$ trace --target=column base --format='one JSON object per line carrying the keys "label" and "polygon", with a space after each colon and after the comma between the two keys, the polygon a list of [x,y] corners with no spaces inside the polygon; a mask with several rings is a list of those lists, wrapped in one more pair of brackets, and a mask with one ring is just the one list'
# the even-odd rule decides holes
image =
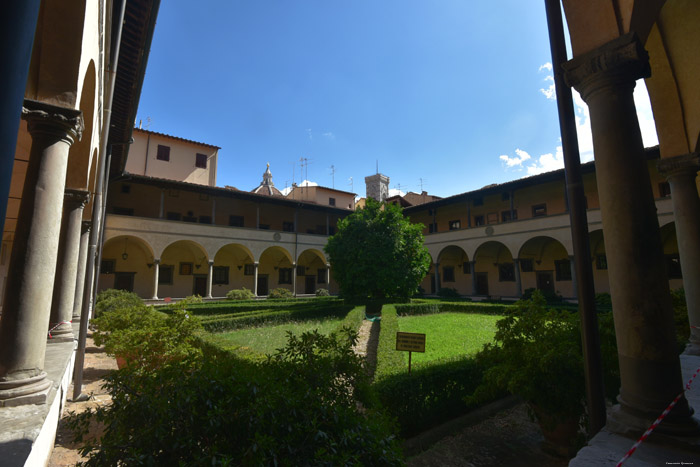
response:
{"label": "column base", "polygon": [[692,333],[693,329],[691,331],[690,339],[683,352],[684,355],[689,355],[700,356],[700,341],[696,339],[694,334]]}
{"label": "column base", "polygon": [[[606,427],[610,432],[624,436],[637,438],[643,434],[651,425],[656,419],[634,413],[628,409],[619,404],[612,407],[608,412]],[[654,431],[657,437],[661,437],[665,436],[672,437],[686,437],[696,440],[691,444],[696,444],[700,449],[700,420],[693,416],[683,417],[673,417],[673,410],[658,426]],[[692,415],[694,409],[690,408]],[[657,417],[662,413],[654,415]]]}
{"label": "column base", "polygon": [[73,328],[71,323],[64,323],[49,332],[50,336],[48,339],[49,342],[64,342],[73,340],[75,337],[73,333]]}
{"label": "column base", "polygon": [[21,380],[5,381],[0,382],[0,407],[10,407],[46,403],[51,386],[51,381],[46,379],[47,373],[42,371],[39,375]]}

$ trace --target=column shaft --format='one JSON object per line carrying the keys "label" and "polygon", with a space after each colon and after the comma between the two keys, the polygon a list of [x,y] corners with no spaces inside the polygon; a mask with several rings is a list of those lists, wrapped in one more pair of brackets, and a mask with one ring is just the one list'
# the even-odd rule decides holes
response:
{"label": "column shaft", "polygon": [[208,262],[209,270],[208,268],[207,289],[207,294],[206,298],[212,298],[212,294],[213,272],[213,268],[214,262],[215,261],[211,260]]}
{"label": "column shaft", "polygon": [[74,309],[74,304],[80,247],[80,239],[83,210],[89,195],[86,191],[67,189],[64,195],[63,211],[59,246],[51,312],[50,327],[50,334],[52,339],[73,340],[73,334],[71,322]]}
{"label": "column shaft", "polygon": [[82,307],[84,287],[85,285],[88,250],[91,222],[89,221],[82,221],[81,228],[80,249],[78,263],[78,268],[76,276],[76,286],[75,290],[73,311],[72,315],[73,321],[79,320]]}
{"label": "column shaft", "polygon": [[[673,314],[658,222],[633,96],[636,79],[649,75],[648,55],[634,34],[627,34],[565,64],[567,81],[577,89],[589,106],[596,164],[597,182],[608,263],[621,378],[620,405],[614,408],[608,421],[608,428],[621,433],[639,433],[647,428],[650,420],[655,419],[682,390],[681,369],[676,347]],[[686,400],[683,396],[674,409],[656,431],[693,432],[697,429]]]}
{"label": "column shaft", "polygon": [[685,350],[685,354],[700,355],[700,286],[700,225],[700,200],[697,189],[696,180],[697,174],[700,167],[700,157],[697,153],[660,160],[659,169],[665,174],[670,185],[673,205],[677,240],[690,327],[690,341]]}
{"label": "column shaft", "polygon": [[330,265],[328,262],[326,265],[326,275],[325,273],[326,279],[326,285],[329,292],[330,294]]}
{"label": "column shaft", "polygon": [[44,358],[51,303],[51,294],[46,292],[53,289],[60,229],[60,223],[69,149],[75,138],[80,136],[83,128],[81,112],[33,101],[25,100],[22,116],[28,120],[28,128],[32,138],[32,144],[21,201],[3,308],[3,316],[0,322],[0,399],[4,405],[43,402],[50,382],[45,379]]}
{"label": "column shaft", "polygon": [[293,264],[292,262],[292,279],[293,295],[296,296],[297,294],[297,289],[296,285],[297,279],[297,265],[295,261]]}
{"label": "column shaft", "polygon": [[253,292],[256,297],[258,296],[258,268],[259,264],[258,262],[254,262],[254,288]]}
{"label": "column shaft", "polygon": [[475,268],[476,264],[476,261],[471,261],[470,263],[470,267],[472,283],[472,295],[476,295],[477,293],[477,281]]}
{"label": "column shaft", "polygon": [[159,274],[159,270],[160,260],[161,259],[158,258],[154,259],[154,276],[153,291],[152,300],[158,300]]}
{"label": "column shaft", "polygon": [[[522,294],[522,290],[521,277],[520,270],[519,259],[515,259],[513,260],[514,264],[515,282],[516,292],[516,296],[521,298]],[[512,196],[511,194],[511,198],[512,200]]]}
{"label": "column shaft", "polygon": [[575,257],[572,255],[569,256],[572,281],[572,293],[575,299],[578,295],[578,284],[576,270]]}
{"label": "column shaft", "polygon": [[164,218],[164,210],[165,194],[165,190],[161,190],[160,197],[160,203],[159,214],[159,218],[162,219]]}
{"label": "column shaft", "polygon": [[435,287],[435,293],[439,295],[440,289],[440,280],[439,267],[439,263],[436,262],[435,265],[434,281]]}

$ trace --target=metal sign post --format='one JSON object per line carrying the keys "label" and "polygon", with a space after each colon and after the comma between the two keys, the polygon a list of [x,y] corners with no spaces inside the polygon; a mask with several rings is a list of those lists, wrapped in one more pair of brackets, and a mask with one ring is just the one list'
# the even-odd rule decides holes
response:
{"label": "metal sign post", "polygon": [[409,351],[409,359],[408,372],[411,373],[411,369],[412,351],[424,353],[425,349],[426,335],[421,333],[417,333],[397,332],[396,337],[396,351]]}

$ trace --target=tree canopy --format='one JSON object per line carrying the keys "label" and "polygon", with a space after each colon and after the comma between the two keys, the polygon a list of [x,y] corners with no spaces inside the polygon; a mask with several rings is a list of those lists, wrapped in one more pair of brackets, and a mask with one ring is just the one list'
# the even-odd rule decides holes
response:
{"label": "tree canopy", "polygon": [[431,256],[425,247],[421,224],[412,224],[403,215],[400,208],[392,204],[382,204],[368,197],[364,208],[339,221],[337,233],[329,238],[325,250],[329,257],[334,277],[339,284],[342,295],[349,298],[362,299],[389,298],[404,298],[413,295],[430,268]]}

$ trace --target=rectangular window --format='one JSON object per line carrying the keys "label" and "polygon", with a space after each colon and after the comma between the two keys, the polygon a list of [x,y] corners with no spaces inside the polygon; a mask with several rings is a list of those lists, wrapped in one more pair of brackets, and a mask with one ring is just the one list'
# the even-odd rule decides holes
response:
{"label": "rectangular window", "polygon": [[504,222],[508,222],[513,220],[517,220],[517,210],[513,210],[513,211],[508,210],[506,211],[502,211],[501,214],[501,221]]}
{"label": "rectangular window", "polygon": [[474,198],[473,203],[474,206],[482,206],[484,202],[483,199],[483,197],[477,197],[479,198]]}
{"label": "rectangular window", "polygon": [[658,184],[659,190],[659,196],[662,197],[670,197],[671,195],[670,184],[667,182],[662,182]]}
{"label": "rectangular window", "polygon": [[212,224],[212,220],[211,216],[199,216],[199,223],[206,224]]}
{"label": "rectangular window", "polygon": [[520,268],[522,272],[533,272],[534,270],[533,260],[531,259],[520,259],[519,264],[520,262]]}
{"label": "rectangular window", "polygon": [[510,282],[515,281],[515,271],[513,263],[498,263],[499,275],[499,282]]}
{"label": "rectangular window", "polygon": [[176,212],[167,212],[166,214],[166,218],[167,220],[176,221],[180,221],[181,219],[181,214]]}
{"label": "rectangular window", "polygon": [[189,222],[196,223],[198,219],[195,216],[191,215],[186,215],[188,216],[183,216],[182,220],[185,222]]}
{"label": "rectangular window", "polygon": [[298,266],[296,267],[297,271],[297,276],[304,276],[306,275],[305,266]]}
{"label": "rectangular window", "polygon": [[292,268],[280,268],[279,271],[279,279],[278,283],[281,284],[292,284]]}
{"label": "rectangular window", "polygon": [[134,212],[133,208],[127,208],[114,206],[113,209],[113,213],[117,215],[132,216]]}
{"label": "rectangular window", "polygon": [[168,146],[162,145],[158,145],[157,150],[157,160],[165,161],[169,161],[170,159],[170,147]]}
{"label": "rectangular window", "polygon": [[131,193],[130,192],[131,185],[127,184],[122,184],[121,187],[121,193],[127,194]]}
{"label": "rectangular window", "polygon": [[538,217],[545,216],[547,215],[547,211],[546,204],[539,204],[537,205],[533,205],[532,208],[532,217]]}
{"label": "rectangular window", "polygon": [[100,273],[103,274],[114,274],[116,261],[112,259],[103,259],[101,262],[100,269]]}
{"label": "rectangular window", "polygon": [[294,223],[292,222],[287,221],[283,221],[283,226],[282,230],[288,232],[293,232],[294,230]]}
{"label": "rectangular window", "polygon": [[213,278],[212,280],[214,285],[224,285],[229,283],[229,266],[213,266]]}
{"label": "rectangular window", "polygon": [[319,268],[317,271],[317,283],[320,284],[325,284],[326,282],[326,268]]}
{"label": "rectangular window", "polygon": [[207,165],[207,155],[198,153],[196,155],[195,166],[198,168],[202,168],[206,169]]}
{"label": "rectangular window", "polygon": [[244,217],[242,216],[234,215],[230,215],[229,218],[229,226],[239,227],[243,227],[244,225]]}
{"label": "rectangular window", "polygon": [[332,206],[336,206],[336,199],[334,198],[329,198],[329,205]]}
{"label": "rectangular window", "polygon": [[498,213],[494,212],[495,213],[488,213],[487,216],[487,223],[490,224],[494,224],[498,223]]}
{"label": "rectangular window", "polygon": [[255,273],[255,265],[253,264],[245,264],[244,269],[244,275],[254,275]]}
{"label": "rectangular window", "polygon": [[462,266],[463,268],[463,272],[466,276],[466,274],[471,274],[471,265],[470,263],[465,261]]}
{"label": "rectangular window", "polygon": [[484,225],[484,216],[482,215],[476,215],[478,216],[474,216],[474,225],[476,226],[480,226]]}
{"label": "rectangular window", "polygon": [[182,275],[192,275],[193,265],[193,263],[188,263],[183,262],[179,263],[179,274]]}
{"label": "rectangular window", "polygon": [[449,221],[449,230],[457,230],[461,229],[461,221],[459,220],[451,220],[453,221]]}
{"label": "rectangular window", "polygon": [[678,254],[671,254],[666,256],[666,261],[669,279],[682,279],[682,274],[679,256]]}
{"label": "rectangular window", "polygon": [[454,266],[446,266],[444,267],[443,268],[443,276],[442,278],[443,282],[455,282]]}
{"label": "rectangular window", "polygon": [[600,254],[602,255],[596,255],[596,269],[601,270],[607,270],[608,268],[606,255]]}
{"label": "rectangular window", "polygon": [[556,260],[553,262],[555,263],[556,279],[558,281],[572,281],[571,268],[571,264],[570,260],[566,259]]}
{"label": "rectangular window", "polygon": [[173,271],[174,267],[171,265],[160,265],[159,269],[158,282],[159,285],[173,285]]}
{"label": "rectangular window", "polygon": [[264,230],[268,230],[270,229],[270,225],[268,224],[259,224],[258,227],[258,229]]}

